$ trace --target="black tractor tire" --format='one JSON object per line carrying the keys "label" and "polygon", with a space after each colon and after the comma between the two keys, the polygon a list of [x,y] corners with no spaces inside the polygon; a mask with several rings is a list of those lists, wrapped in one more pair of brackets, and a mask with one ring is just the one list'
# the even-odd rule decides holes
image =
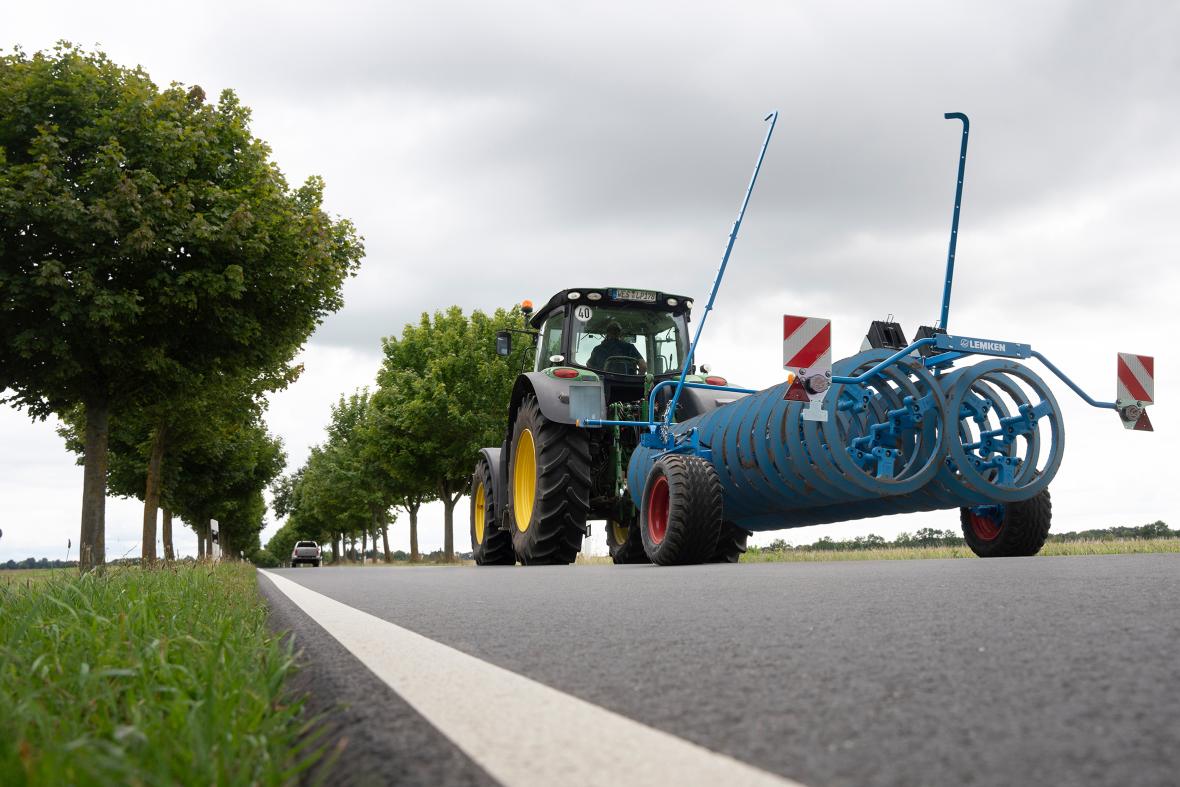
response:
{"label": "black tractor tire", "polygon": [[482,566],[491,565],[514,565],[516,561],[511,534],[498,528],[496,517],[497,504],[491,466],[482,455],[476,463],[472,477],[470,523],[471,542],[475,563]]}
{"label": "black tractor tire", "polygon": [[668,454],[656,461],[649,473],[645,484],[640,517],[640,529],[647,558],[658,565],[695,564],[709,561],[714,554],[723,525],[722,492],[720,482],[712,465],[701,457],[679,454]]}
{"label": "black tractor tire", "polygon": [[716,563],[738,563],[741,557],[747,550],[747,542],[750,532],[726,520],[719,535],[716,547],[709,562]]}
{"label": "black tractor tire", "polygon": [[524,398],[517,412],[509,458],[509,526],[516,558],[524,565],[573,563],[580,551],[589,511],[590,480],[590,443],[585,431],[570,425],[553,422],[545,418],[535,398],[531,395]]}
{"label": "black tractor tire", "polygon": [[650,562],[646,554],[636,516],[633,514],[624,521],[608,521],[605,526],[608,549],[614,564],[644,564]]}
{"label": "black tractor tire", "polygon": [[1050,529],[1052,508],[1049,490],[1045,489],[1034,497],[1022,502],[1003,504],[1001,517],[983,515],[975,512],[970,508],[960,508],[961,526],[966,543],[978,557],[1011,557],[1036,555],[1044,545]]}

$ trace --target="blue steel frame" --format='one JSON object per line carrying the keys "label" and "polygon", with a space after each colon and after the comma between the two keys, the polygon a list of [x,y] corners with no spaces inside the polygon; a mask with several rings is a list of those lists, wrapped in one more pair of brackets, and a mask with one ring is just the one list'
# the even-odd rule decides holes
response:
{"label": "blue steel frame", "polygon": [[939,326],[945,331],[947,329],[954,268],[954,262],[957,244],[957,235],[965,172],[965,167],[969,130],[969,119],[964,113],[944,113],[944,119],[958,119],[962,121],[963,125],[960,156],[958,166],[956,193],[955,198],[943,296]]}
{"label": "blue steel frame", "polygon": [[[1101,402],[1094,399],[1040,352],[1034,350],[1028,345],[1015,345],[1009,342],[990,341],[989,343],[1006,347],[1004,352],[987,350],[957,351],[943,353],[925,359],[924,364],[927,368],[942,370],[952,365],[955,360],[972,355],[982,355],[996,357],[1036,358],[1076,393],[1088,404],[1094,407],[1104,409],[1118,409],[1115,402]],[[831,383],[861,385],[901,359],[926,346],[950,346],[966,337],[959,337],[951,335],[941,335],[917,340],[855,377],[833,376]],[[1017,352],[1007,351],[1009,346],[1017,348]]]}
{"label": "blue steel frame", "polygon": [[[648,412],[652,414],[647,421],[623,421],[591,419],[578,424],[587,427],[616,426],[645,427],[652,436],[643,444],[678,451],[674,436],[669,431],[682,390],[687,387],[749,394],[757,392],[750,389],[685,382],[708,315],[712,309],[778,117],[776,110],[763,118],[770,123],[752,175],[732,230],[710,294],[677,381],[665,380],[652,388]],[[924,365],[939,373],[952,366],[956,360],[974,355],[1020,358],[1035,357],[1090,406],[1105,409],[1117,409],[1116,403],[1096,401],[1041,353],[1032,349],[1030,345],[941,334],[915,341],[855,377],[833,375],[831,383],[860,385],[921,348],[931,346],[945,351],[924,360]],[[944,118],[962,120],[963,127],[951,232],[939,326],[945,331],[948,321],[970,122],[964,113],[945,113]],[[654,418],[656,395],[660,389],[674,384],[676,388],[662,423]],[[694,433],[688,436],[692,450],[699,452]]]}

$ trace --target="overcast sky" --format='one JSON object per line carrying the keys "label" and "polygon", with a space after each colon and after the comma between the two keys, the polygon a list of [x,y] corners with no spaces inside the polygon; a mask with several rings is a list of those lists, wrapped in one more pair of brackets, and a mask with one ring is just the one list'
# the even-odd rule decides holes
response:
{"label": "overcast sky", "polygon": [[[953,332],[1032,343],[1099,399],[1114,399],[1116,350],[1156,355],[1158,406],[1150,410],[1156,434],[1124,432],[1113,412],[1092,410],[1058,384],[1069,439],[1064,465],[1053,486],[1055,531],[1164,521],[1180,527],[1180,494],[1168,448],[1175,432],[1176,302],[1180,294],[1180,4],[1161,2],[924,3],[525,3],[75,2],[8,4],[0,46],[34,51],[61,39],[105,50],[117,63],[142,65],[158,83],[200,84],[210,96],[231,87],[254,112],[254,127],[292,183],[317,173],[326,179],[328,209],[355,220],[369,252],[358,277],[345,285],[346,307],[326,321],[305,349],[303,379],[273,399],[267,421],[284,442],[293,469],[321,439],[331,401],[375,379],[381,340],[424,311],[454,305],[489,310],[528,298],[540,303],[562,287],[612,285],[659,288],[705,299],[772,108],[782,115],[698,357],[734,382],[762,388],[781,379],[781,314],[831,316],[837,358],[855,352],[870,320],[894,313],[908,333],[938,317],[961,126],[941,114],[964,111],[973,121],[950,325]],[[82,477],[51,425],[0,407],[0,559],[65,555],[67,538],[77,541]],[[932,527],[957,528],[957,513],[938,512],[770,534],[796,541]],[[138,555],[141,504],[112,499],[107,510],[108,556]],[[433,506],[419,524],[423,550],[442,545],[441,507]],[[457,547],[467,549],[467,503],[457,508]],[[391,543],[408,548],[404,521],[392,527]],[[181,552],[192,552],[196,541],[187,529],[177,536]]]}

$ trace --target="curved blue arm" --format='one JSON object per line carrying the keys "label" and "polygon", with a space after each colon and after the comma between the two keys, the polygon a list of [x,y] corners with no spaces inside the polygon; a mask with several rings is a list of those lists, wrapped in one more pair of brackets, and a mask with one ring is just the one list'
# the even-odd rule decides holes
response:
{"label": "curved blue arm", "polygon": [[953,277],[957,238],[965,171],[965,167],[969,130],[969,119],[964,113],[945,113],[944,118],[961,120],[963,124],[960,155],[958,166],[957,182],[954,206],[942,305],[939,325],[943,330],[947,330],[950,300]]}

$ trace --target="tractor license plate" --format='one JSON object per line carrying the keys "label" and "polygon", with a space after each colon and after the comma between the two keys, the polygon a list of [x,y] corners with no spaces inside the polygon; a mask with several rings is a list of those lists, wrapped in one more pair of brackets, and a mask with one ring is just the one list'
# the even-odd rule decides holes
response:
{"label": "tractor license plate", "polygon": [[615,289],[611,291],[612,298],[616,300],[623,300],[654,303],[657,299],[657,293],[653,291],[648,291],[625,289]]}

